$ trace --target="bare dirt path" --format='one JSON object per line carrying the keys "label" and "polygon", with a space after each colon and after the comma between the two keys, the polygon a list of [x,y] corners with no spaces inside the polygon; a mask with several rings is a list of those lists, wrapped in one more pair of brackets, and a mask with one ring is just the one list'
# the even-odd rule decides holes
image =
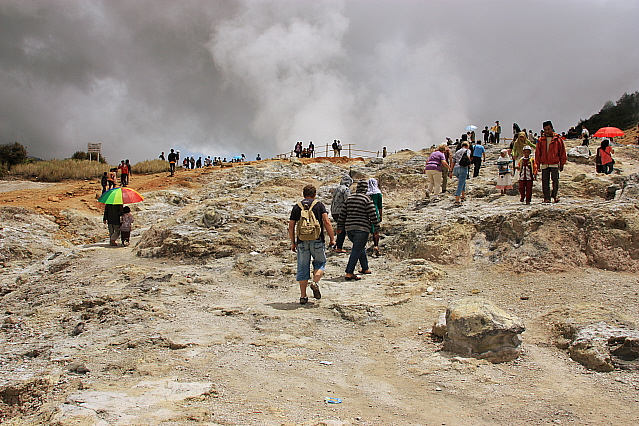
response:
{"label": "bare dirt path", "polygon": [[[47,332],[53,357],[61,369],[72,362],[82,362],[91,372],[68,382],[67,406],[96,411],[107,424],[142,424],[303,425],[326,424],[397,425],[539,425],[554,424],[599,425],[609,424],[632,425],[639,421],[638,375],[630,372],[596,373],[587,371],[552,345],[543,314],[570,304],[588,302],[605,303],[626,311],[637,321],[637,276],[594,270],[557,274],[514,275],[496,268],[446,268],[446,275],[433,283],[415,283],[403,293],[388,294],[388,286],[405,266],[382,257],[371,261],[375,272],[356,284],[345,282],[340,274],[347,257],[331,256],[329,272],[322,284],[324,297],[305,306],[298,305],[296,283],[242,276],[233,270],[230,260],[198,266],[135,257],[132,248],[112,248],[101,242],[77,250],[74,260],[54,267],[61,270],[37,280],[49,290],[43,296],[15,294],[8,308],[16,319],[28,317],[18,301],[40,297],[37,321],[29,320],[32,331]],[[525,319],[524,355],[515,361],[498,365],[443,353],[427,331],[449,301],[478,292]],[[42,343],[38,338],[25,337],[21,344],[24,351]],[[433,294],[413,295],[426,284],[434,285]],[[84,332],[74,337],[72,331],[79,321],[85,324]],[[341,404],[325,403],[327,397],[341,398]],[[174,401],[159,391],[171,387]],[[178,398],[188,390],[194,393],[191,398]],[[520,300],[524,292],[531,298]]]}

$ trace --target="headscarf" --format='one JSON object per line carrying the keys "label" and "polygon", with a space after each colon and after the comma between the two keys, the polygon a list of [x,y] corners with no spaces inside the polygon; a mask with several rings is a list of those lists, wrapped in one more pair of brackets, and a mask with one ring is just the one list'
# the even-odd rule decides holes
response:
{"label": "headscarf", "polygon": [[[513,142],[512,152],[513,158],[518,159],[523,153],[523,147],[531,144],[527,137],[526,132],[522,131],[518,133],[517,138]],[[523,136],[523,141],[522,139]]]}
{"label": "headscarf", "polygon": [[514,134],[518,134],[522,131],[521,130],[518,124],[517,123],[513,123],[513,132]]}
{"label": "headscarf", "polygon": [[369,195],[381,193],[381,192],[378,186],[378,180],[374,178],[370,178],[367,185],[368,185],[366,194]]}
{"label": "headscarf", "polygon": [[346,175],[344,175],[341,180],[339,185],[343,185],[347,187],[349,189],[353,182],[353,180],[350,176]]}

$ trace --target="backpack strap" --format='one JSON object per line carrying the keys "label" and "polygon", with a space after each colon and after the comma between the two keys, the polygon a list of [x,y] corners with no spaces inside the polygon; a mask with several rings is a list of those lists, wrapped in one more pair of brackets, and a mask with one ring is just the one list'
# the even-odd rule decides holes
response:
{"label": "backpack strap", "polygon": [[[315,205],[320,201],[318,200],[314,200],[310,205],[308,208],[308,210],[312,210]],[[306,209],[304,205],[300,202],[297,202],[297,204],[300,208],[300,209],[304,210]]]}

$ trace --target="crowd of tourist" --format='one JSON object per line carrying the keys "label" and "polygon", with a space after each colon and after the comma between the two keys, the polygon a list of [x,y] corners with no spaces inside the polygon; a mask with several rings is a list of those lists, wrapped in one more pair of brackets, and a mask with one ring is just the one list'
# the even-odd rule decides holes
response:
{"label": "crowd of tourist", "polygon": [[[568,133],[557,134],[550,121],[545,121],[539,135],[531,130],[522,129],[517,123],[513,123],[513,138],[503,138],[498,120],[492,128],[485,127],[483,131],[483,140],[475,140],[474,130],[469,130],[454,141],[450,138],[446,138],[446,143],[438,147],[430,156],[426,163],[424,171],[427,177],[427,192],[429,196],[438,197],[442,192],[446,192],[446,179],[454,176],[458,179],[454,205],[459,206],[466,198],[466,181],[471,178],[471,168],[473,178],[478,177],[483,164],[486,160],[486,148],[491,145],[496,145],[510,141],[509,145],[505,145],[494,162],[496,166],[496,189],[500,190],[501,195],[507,194],[509,190],[518,188],[521,202],[531,204],[532,184],[541,175],[543,203],[559,202],[559,173],[563,170],[567,157],[564,141],[568,138],[568,134],[574,138],[579,136],[573,127]],[[614,162],[612,155],[614,151],[610,145],[610,139],[604,138],[596,151],[596,172],[608,174],[612,173]],[[581,132],[582,146],[588,146],[591,137],[588,130],[584,127]]]}
{"label": "crowd of tourist", "polygon": [[[183,169],[192,169],[217,166],[227,163],[235,163],[247,161],[245,154],[242,153],[240,156],[235,156],[229,160],[225,157],[215,157],[207,156],[204,160],[201,156],[196,160],[194,156],[185,156],[181,161],[181,165]],[[158,158],[163,161],[168,161],[170,166],[170,176],[174,176],[176,167],[180,164],[180,151],[178,150],[171,149],[167,157],[163,150]],[[255,160],[260,161],[262,160],[261,155],[258,153]]]}
{"label": "crowd of tourist", "polygon": [[[559,173],[563,171],[567,158],[565,143],[566,135],[556,133],[551,121],[546,121],[538,135],[513,123],[513,138],[503,138],[500,124],[497,120],[492,128],[484,127],[483,140],[476,140],[474,128],[463,134],[454,143],[451,139],[435,148],[426,161],[424,171],[427,180],[426,191],[430,201],[447,191],[448,180],[455,176],[457,180],[454,205],[459,207],[466,199],[466,184],[469,179],[478,177],[486,160],[487,146],[503,144],[495,161],[496,188],[501,195],[506,195],[509,190],[518,189],[521,203],[531,204],[533,184],[540,174],[544,204],[559,202]],[[299,283],[301,304],[308,303],[307,288],[311,279],[310,287],[316,300],[321,298],[319,283],[323,275],[326,264],[325,235],[329,237],[329,248],[334,254],[348,253],[344,246],[346,236],[353,243],[345,270],[344,281],[361,280],[362,276],[371,273],[366,246],[371,235],[373,243],[370,252],[379,257],[379,236],[382,217],[382,194],[377,180],[373,178],[356,182],[356,191],[351,195],[352,177],[346,174],[334,190],[330,209],[334,224],[328,219],[328,211],[325,205],[316,199],[316,188],[308,184],[303,190],[304,200],[294,206],[289,219],[289,236],[291,240],[291,250],[297,254],[297,279]],[[612,158],[613,150],[608,139],[603,139],[596,155],[597,172],[611,174],[614,162]],[[297,228],[310,217],[314,217],[319,231],[310,239],[302,238]],[[306,149],[299,141],[295,147],[295,152],[303,156]],[[584,145],[588,145],[590,135],[584,127],[582,134]],[[358,262],[360,267],[356,272]]]}
{"label": "crowd of tourist", "polygon": [[[292,152],[297,158],[314,158],[316,155],[316,151],[315,146],[311,140],[306,148],[304,147],[302,141],[297,141]],[[340,157],[341,155],[342,145],[340,140],[335,139],[331,145],[334,157]]]}

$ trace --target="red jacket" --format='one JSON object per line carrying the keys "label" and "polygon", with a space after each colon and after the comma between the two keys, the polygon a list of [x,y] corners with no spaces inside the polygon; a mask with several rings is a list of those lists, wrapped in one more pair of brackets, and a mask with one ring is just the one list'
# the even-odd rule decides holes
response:
{"label": "red jacket", "polygon": [[535,158],[538,165],[553,165],[558,164],[562,169],[567,160],[566,150],[563,139],[560,135],[555,133],[549,145],[547,143],[545,136],[540,137],[536,145]]}

